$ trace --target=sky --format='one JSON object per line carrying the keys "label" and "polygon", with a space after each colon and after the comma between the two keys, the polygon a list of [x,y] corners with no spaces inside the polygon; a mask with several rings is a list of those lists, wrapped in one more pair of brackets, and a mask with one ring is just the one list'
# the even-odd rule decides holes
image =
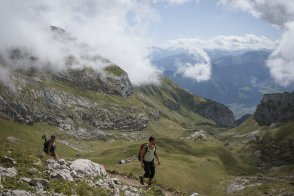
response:
{"label": "sky", "polygon": [[221,35],[237,35],[241,36],[247,34],[253,34],[257,36],[265,36],[272,40],[280,39],[282,32],[280,29],[251,15],[250,13],[238,10],[231,9],[221,5],[215,0],[207,0],[198,2],[192,1],[182,4],[172,4],[160,3],[154,7],[160,15],[159,20],[150,27],[150,35],[158,42],[163,43],[171,39],[180,38],[201,38],[206,39]]}
{"label": "sky", "polygon": [[[181,64],[179,70],[183,75],[194,79],[198,82],[209,80],[212,70],[209,57],[206,52],[207,49],[233,50],[246,49],[270,49],[272,52],[266,64],[274,81],[283,86],[294,85],[294,57],[291,53],[294,49],[294,1],[284,0],[152,0],[28,0],[0,0],[0,58],[5,60],[6,66],[0,66],[0,80],[4,78],[10,70],[17,68],[27,68],[32,66],[40,68],[50,68],[58,71],[66,68],[66,60],[70,55],[76,59],[75,64],[70,65],[75,68],[87,65],[99,70],[108,65],[102,61],[93,61],[92,57],[98,54],[106,58],[123,68],[128,74],[131,81],[134,85],[139,85],[151,83],[159,83],[158,77],[161,72],[150,62],[151,46],[166,48],[185,49],[200,61],[196,64]],[[38,57],[38,63],[33,63],[28,59],[24,59],[20,62],[10,61],[8,52],[16,48],[20,49],[28,54]],[[48,27],[52,25],[65,29],[69,36],[56,38],[56,34],[52,33]],[[67,39],[72,36],[76,39]]]}

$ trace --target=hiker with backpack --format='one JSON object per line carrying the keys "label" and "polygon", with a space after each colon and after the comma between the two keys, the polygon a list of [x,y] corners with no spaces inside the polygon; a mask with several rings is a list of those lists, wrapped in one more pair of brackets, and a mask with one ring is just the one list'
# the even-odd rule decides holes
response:
{"label": "hiker with backpack", "polygon": [[55,144],[56,138],[55,134],[54,136],[53,134],[49,140],[48,140],[46,136],[47,135],[43,135],[42,137],[44,140],[44,147],[43,149],[46,154],[51,156],[52,157],[56,160],[58,160],[58,157],[56,151],[55,153],[56,147],[56,142]]}
{"label": "hiker with backpack", "polygon": [[144,168],[144,175],[140,176],[139,177],[140,182],[143,186],[144,184],[144,178],[148,178],[149,179],[147,188],[148,187],[150,187],[155,174],[155,170],[154,157],[157,159],[159,166],[160,164],[160,163],[157,152],[156,151],[156,138],[152,136],[150,136],[149,139],[149,143],[142,144],[140,147],[139,152],[138,159],[139,159],[141,163],[141,167]]}

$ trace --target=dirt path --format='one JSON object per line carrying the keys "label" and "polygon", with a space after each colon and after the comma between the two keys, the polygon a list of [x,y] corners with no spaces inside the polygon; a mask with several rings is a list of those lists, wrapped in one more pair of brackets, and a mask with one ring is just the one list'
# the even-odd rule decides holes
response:
{"label": "dirt path", "polygon": [[[134,187],[141,189],[146,189],[146,186],[148,185],[141,185],[138,180],[117,174],[110,174],[108,175],[112,178],[116,178],[123,184]],[[178,196],[182,194],[177,194],[173,192],[165,190],[158,186],[154,185],[152,185],[161,189],[165,195],[166,196]]]}

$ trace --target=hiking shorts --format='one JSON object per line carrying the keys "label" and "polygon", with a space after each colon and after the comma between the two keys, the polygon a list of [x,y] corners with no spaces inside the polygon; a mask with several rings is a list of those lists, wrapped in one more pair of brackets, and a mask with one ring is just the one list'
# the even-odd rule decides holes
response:
{"label": "hiking shorts", "polygon": [[144,160],[144,172],[145,170],[144,178],[153,178],[155,174],[155,166],[154,161],[149,162],[145,162]]}

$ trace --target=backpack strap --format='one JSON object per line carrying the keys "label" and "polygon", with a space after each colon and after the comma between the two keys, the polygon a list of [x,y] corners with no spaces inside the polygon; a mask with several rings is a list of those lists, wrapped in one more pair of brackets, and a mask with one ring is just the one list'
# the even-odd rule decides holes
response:
{"label": "backpack strap", "polygon": [[[147,144],[143,147],[146,148],[144,155],[146,153],[149,147],[148,148],[148,144]],[[155,151],[154,153],[156,153],[156,149],[157,149],[156,145],[154,145]]]}
{"label": "backpack strap", "polygon": [[145,152],[144,153],[144,156],[148,150],[148,144],[145,144],[143,148],[144,148]]}

